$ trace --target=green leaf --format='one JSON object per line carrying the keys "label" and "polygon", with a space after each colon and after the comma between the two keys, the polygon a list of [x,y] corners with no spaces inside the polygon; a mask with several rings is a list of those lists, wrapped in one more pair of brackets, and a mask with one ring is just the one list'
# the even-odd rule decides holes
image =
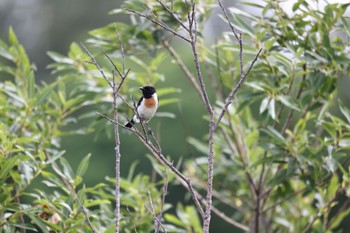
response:
{"label": "green leaf", "polygon": [[10,223],[9,226],[13,226],[20,229],[30,230],[31,231],[38,232],[36,228],[30,224],[26,224],[14,223]]}
{"label": "green leaf", "polygon": [[298,0],[293,6],[292,8],[293,12],[294,12],[299,9],[300,6],[303,1],[304,0]]}
{"label": "green leaf", "polygon": [[240,15],[252,20],[256,21],[260,20],[258,18],[251,14],[247,13],[247,11],[243,11],[240,9],[234,7],[230,7],[229,10],[232,15]]}
{"label": "green leaf", "polygon": [[[0,56],[1,56],[9,60],[13,61],[14,59],[13,55],[9,52],[9,49],[5,42],[4,43],[1,39],[0,41]],[[0,70],[1,72],[1,67]]]}
{"label": "green leaf", "polygon": [[0,174],[0,179],[4,179],[9,177],[9,173],[12,169],[14,167],[20,163],[20,161],[16,155],[15,157],[9,158],[3,159],[5,158],[0,158],[0,167],[1,165]]}
{"label": "green leaf", "polygon": [[16,46],[20,45],[19,44],[18,40],[12,27],[10,27],[9,32],[9,36],[8,34],[9,38],[9,42],[12,44],[10,45]]}
{"label": "green leaf", "polygon": [[53,83],[49,85],[44,86],[39,92],[40,93],[37,93],[35,100],[35,106],[38,106],[44,103],[45,99],[46,101],[48,97],[54,89],[56,85],[55,81],[54,83]]}
{"label": "green leaf", "polygon": [[60,54],[56,52],[49,51],[48,53],[47,51],[48,56],[53,60],[56,62],[61,63],[69,64],[72,65],[74,64],[74,60],[72,60],[72,59]]}
{"label": "green leaf", "polygon": [[60,158],[60,162],[63,168],[63,173],[65,176],[66,177],[70,179],[70,181],[73,181],[74,174],[72,169],[70,165],[66,159],[62,157]]}
{"label": "green leaf", "polygon": [[298,102],[290,96],[280,95],[282,96],[278,96],[278,100],[283,104],[288,107],[297,111],[300,111],[300,109],[298,105]]}
{"label": "green leaf", "polygon": [[268,106],[268,110],[269,114],[274,121],[276,117],[275,104],[275,99],[271,98],[271,99]]}
{"label": "green leaf", "polygon": [[89,154],[83,158],[79,165],[77,170],[76,175],[82,177],[85,173],[89,165],[89,161],[91,156],[91,154]]}
{"label": "green leaf", "polygon": [[339,108],[342,114],[346,119],[349,124],[350,124],[350,110],[347,108],[345,106],[340,100],[338,100],[339,104]]}
{"label": "green leaf", "polygon": [[267,108],[270,101],[270,97],[265,97],[262,101],[259,108],[259,113],[261,114],[266,111]]}
{"label": "green leaf", "polygon": [[264,49],[267,51],[269,51],[273,45],[276,41],[276,39],[274,38],[272,38],[264,42]]}
{"label": "green leaf", "polygon": [[175,119],[176,117],[176,115],[172,113],[168,112],[158,112],[154,115],[157,117],[163,117]]}
{"label": "green leaf", "polygon": [[107,204],[108,205],[112,203],[108,200],[104,200],[98,199],[97,200],[89,201],[85,201],[84,203],[85,207],[89,208],[92,207],[104,204]]}
{"label": "green leaf", "polygon": [[207,154],[208,152],[208,146],[201,141],[195,138],[191,137],[190,136],[187,140],[189,144],[190,144],[196,148],[197,150],[204,154]]}
{"label": "green leaf", "polygon": [[181,89],[177,88],[170,87],[168,88],[157,88],[157,95],[160,96],[161,96],[174,93],[180,93],[181,91]]}
{"label": "green leaf", "polygon": [[175,103],[179,102],[179,99],[177,98],[169,98],[165,99],[160,99],[159,102],[159,106],[163,107],[164,106]]}
{"label": "green leaf", "polygon": [[278,140],[281,141],[285,142],[285,139],[280,132],[279,132],[274,128],[270,126],[268,126],[266,131],[264,132],[268,132],[269,135]]}
{"label": "green leaf", "polygon": [[164,218],[169,222],[175,224],[179,226],[186,227],[186,223],[185,225],[184,222],[175,216],[167,213],[164,216]]}
{"label": "green leaf", "polygon": [[49,164],[62,157],[65,153],[65,151],[61,151],[56,153],[46,161],[46,164]]}
{"label": "green leaf", "polygon": [[289,179],[290,178],[290,174],[289,174],[287,169],[286,169],[284,170],[283,170],[277,173],[272,179],[268,181],[268,184],[272,186],[272,187],[282,183],[283,182]]}
{"label": "green leaf", "polygon": [[343,212],[339,213],[332,217],[331,221],[331,225],[330,225],[329,229],[333,229],[338,228],[341,223],[342,223],[344,219],[349,217],[350,213],[350,208],[348,208]]}

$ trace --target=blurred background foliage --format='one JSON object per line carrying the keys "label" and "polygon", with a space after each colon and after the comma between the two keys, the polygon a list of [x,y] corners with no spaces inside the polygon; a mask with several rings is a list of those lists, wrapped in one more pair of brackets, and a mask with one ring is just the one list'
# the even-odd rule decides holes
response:
{"label": "blurred background foliage", "polygon": [[[208,123],[202,103],[183,73],[164,47],[164,40],[168,40],[184,62],[195,75],[193,57],[188,45],[147,20],[123,9],[128,9],[148,14],[175,30],[179,29],[178,23],[166,13],[157,1],[128,0],[122,3],[114,1],[72,3],[68,1],[1,1],[0,6],[0,69],[1,73],[0,110],[1,157],[0,166],[0,227],[6,232],[24,229],[48,232],[48,226],[55,232],[89,232],[79,205],[72,194],[72,189],[89,210],[90,217],[95,228],[102,232],[113,232],[114,224],[114,180],[114,153],[113,126],[95,112],[112,115],[111,94],[107,86],[78,43],[83,42],[94,55],[109,77],[113,68],[102,52],[106,53],[121,67],[120,45],[115,32],[117,27],[125,48],[126,67],[132,69],[121,91],[124,97],[131,102],[131,97],[138,98],[140,94],[138,87],[147,84],[156,85],[160,100],[160,107],[156,117],[150,123],[161,143],[163,152],[191,178],[196,188],[204,195],[205,188]],[[310,232],[343,232],[349,219],[349,147],[350,143],[349,78],[349,44],[350,30],[346,4],[316,4],[303,1],[289,2],[263,1],[259,3],[242,3],[228,9],[233,25],[244,34],[244,56],[247,68],[261,46],[264,50],[244,85],[240,90],[216,134],[214,192],[214,205],[231,218],[253,229],[254,212],[257,196],[262,195],[260,207],[263,213],[259,220],[266,227],[259,232],[303,232],[311,221]],[[146,149],[133,135],[123,131],[121,135],[122,173],[122,232],[135,232],[131,219],[135,222],[137,232],[153,232],[153,217],[145,208],[151,197],[158,213],[161,207],[164,168],[160,167],[149,157]],[[239,79],[239,48],[214,1],[201,1],[196,4],[199,30],[198,46],[200,60],[210,96],[218,112],[232,87]],[[165,226],[169,232],[201,232],[201,224],[190,197],[167,172],[170,184],[164,210]],[[213,215],[212,232],[243,232]],[[174,5],[168,4],[182,21],[187,21],[187,7],[184,1],[174,1]],[[131,117],[132,111],[119,100],[122,114]],[[263,187],[258,194],[252,188],[252,183]],[[119,119],[126,122],[125,116]]]}

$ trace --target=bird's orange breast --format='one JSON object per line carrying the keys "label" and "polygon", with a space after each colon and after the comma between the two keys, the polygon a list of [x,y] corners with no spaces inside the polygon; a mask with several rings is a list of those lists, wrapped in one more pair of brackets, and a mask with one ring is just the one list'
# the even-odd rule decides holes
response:
{"label": "bird's orange breast", "polygon": [[156,100],[152,97],[153,98],[146,99],[145,97],[144,102],[145,107],[150,108],[158,107],[156,106],[157,104]]}

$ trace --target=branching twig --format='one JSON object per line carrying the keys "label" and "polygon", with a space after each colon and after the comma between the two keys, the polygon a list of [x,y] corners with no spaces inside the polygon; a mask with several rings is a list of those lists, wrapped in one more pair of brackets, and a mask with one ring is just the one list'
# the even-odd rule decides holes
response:
{"label": "branching twig", "polygon": [[245,79],[248,75],[250,71],[254,65],[258,58],[262,50],[262,47],[258,52],[256,56],[252,62],[246,73],[241,73],[241,76],[239,81],[233,89],[229,95],[221,112],[215,124],[215,129],[217,128],[228,107],[231,103],[236,93],[239,89],[243,83]]}
{"label": "branching twig", "polygon": [[159,231],[159,227],[162,227],[163,231],[166,232],[167,232],[161,221],[161,218],[160,218],[156,215],[155,210],[152,199],[152,197],[149,190],[148,191],[148,192],[150,208],[148,208],[145,204],[145,207],[151,214],[154,219],[155,231],[155,233],[157,233]]}
{"label": "branching twig", "polygon": [[[105,115],[101,113],[98,112],[96,113],[105,118],[109,121],[114,124],[116,124],[123,128],[132,132],[149,150],[152,154],[154,158],[155,158],[162,164],[167,167],[174,173],[175,173],[177,179],[183,186],[189,190],[193,198],[196,207],[198,211],[202,217],[204,216],[204,212],[202,207],[198,199],[197,194],[193,187],[190,179],[182,174],[172,163],[168,161],[158,148],[153,145],[151,141],[147,140],[145,136],[139,131],[135,128],[128,128],[118,122],[114,122],[114,120]],[[158,141],[156,144],[159,145]],[[155,137],[154,140],[156,140]]]}
{"label": "branching twig", "polygon": [[131,9],[125,8],[125,10],[141,17],[148,19],[150,21],[154,24],[159,26],[165,30],[180,38],[189,43],[192,42],[189,39],[183,36],[169,27],[165,24],[154,19],[150,16],[146,14],[141,13]]}
{"label": "branching twig", "polygon": [[127,205],[126,208],[126,209],[129,215],[130,220],[133,226],[134,230],[135,233],[138,233],[136,227],[136,226],[131,213]]}
{"label": "branching twig", "polygon": [[161,0],[157,0],[157,1],[171,16],[180,24],[182,28],[188,32],[189,30],[187,26],[174,14],[174,11],[169,9]]}
{"label": "branching twig", "polygon": [[[164,211],[165,198],[167,194],[168,187],[169,181],[167,173],[167,170],[165,170],[163,174],[164,183],[163,186],[162,196],[160,212],[158,216],[158,218],[160,221],[161,222]],[[157,233],[159,232],[160,224],[156,224],[158,225],[155,225],[155,233]]]}
{"label": "branching twig", "polygon": [[[81,44],[84,49],[90,58],[92,63],[94,64],[110,87],[112,91],[113,97],[113,118],[112,122],[114,123],[115,146],[116,166],[116,185],[115,189],[116,207],[115,211],[116,217],[115,223],[116,227],[115,232],[119,233],[120,223],[120,161],[121,157],[120,148],[119,129],[118,110],[117,97],[119,96],[118,92],[122,85],[130,70],[131,69],[125,70],[125,58],[123,45],[119,33],[115,27],[117,38],[121,46],[122,60],[122,71],[120,71],[109,56],[103,51],[104,54],[108,59],[114,68],[112,72],[112,82],[108,79],[103,70],[99,65],[96,60],[91,54],[85,46]],[[115,75],[115,70],[121,79],[119,85],[116,84]]]}
{"label": "branching twig", "polygon": [[[65,174],[54,160],[52,163],[52,166],[56,172],[61,180],[64,184],[72,196],[78,203],[86,219],[88,225],[92,232],[95,233],[97,232],[95,228],[93,226],[89,218],[87,209],[81,201],[71,183],[67,180],[68,179],[61,174]],[[51,159],[48,152],[46,155],[48,159]]]}
{"label": "branching twig", "polygon": [[[194,199],[197,208],[203,219],[203,232],[208,233],[211,218],[211,214],[213,190],[214,149],[214,133],[238,89],[239,89],[252,68],[262,50],[260,49],[251,65],[245,73],[243,70],[243,51],[242,34],[238,36],[231,23],[225,10],[222,6],[219,0],[219,6],[223,9],[225,15],[236,38],[240,44],[240,68],[241,72],[240,79],[228,97],[224,106],[216,122],[214,122],[214,110],[210,102],[205,85],[200,66],[197,48],[197,39],[198,35],[194,1],[189,2],[185,0],[187,8],[187,16],[188,26],[178,18],[176,14],[164,4],[161,0],[156,0],[179,24],[188,34],[190,39],[187,38],[179,34],[163,23],[146,14],[127,9],[126,10],[139,16],[147,19],[154,24],[159,26],[177,36],[190,44],[192,50],[197,76],[197,81],[184,64],[177,54],[168,43],[167,41],[163,41],[163,45],[169,52],[191,82],[204,103],[210,118],[209,121],[209,139],[208,143],[209,147],[208,156],[207,181],[207,185],[206,208],[204,212],[199,202],[195,191],[192,186],[191,181],[180,173],[172,164],[168,162],[159,150],[146,140],[137,131],[133,131],[139,138],[152,152],[159,161],[167,166],[176,174],[179,179],[187,188],[191,193]],[[157,148],[161,148],[158,144]]]}

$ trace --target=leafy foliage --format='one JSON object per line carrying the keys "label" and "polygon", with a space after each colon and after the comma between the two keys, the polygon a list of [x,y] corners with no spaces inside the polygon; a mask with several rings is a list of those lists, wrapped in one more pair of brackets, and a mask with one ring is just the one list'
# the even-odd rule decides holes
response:
{"label": "leafy foliage", "polygon": [[[225,205],[225,216],[248,227],[250,232],[341,232],[345,219],[349,218],[349,183],[350,111],[338,97],[337,86],[340,79],[350,76],[349,42],[350,34],[349,19],[343,15],[349,4],[328,4],[322,9],[315,8],[306,1],[297,1],[290,12],[286,12],[279,1],[266,1],[259,3],[246,2],[242,4],[256,8],[258,13],[252,14],[233,7],[229,9],[230,19],[235,28],[244,34],[244,62],[252,60],[261,46],[264,50],[244,85],[238,92],[215,133],[214,207],[218,209]],[[111,113],[111,94],[98,69],[87,62],[88,58],[79,45],[73,42],[68,55],[47,52],[53,62],[49,67],[58,78],[49,83],[37,84],[34,68],[11,28],[7,42],[0,40],[0,71],[3,76],[0,85],[0,226],[6,233],[22,229],[46,232],[91,232],[79,201],[86,207],[93,226],[101,232],[114,232],[114,179],[110,178],[92,187],[86,187],[82,178],[88,167],[90,154],[83,159],[77,169],[73,169],[64,157],[65,153],[60,147],[60,139],[66,135],[87,133],[99,127],[111,133],[105,126],[105,119],[80,129],[74,123],[83,118],[97,116],[85,109],[97,109],[107,115]],[[90,32],[91,38],[87,40],[101,68],[110,79],[113,75],[106,53],[120,69],[123,55],[131,70],[120,91],[121,97],[132,103],[130,95],[137,91],[136,86],[147,84],[162,86],[157,89],[162,106],[178,102],[178,98],[167,97],[169,94],[178,93],[179,89],[166,86],[169,77],[163,66],[168,56],[163,42],[171,39],[181,57],[173,60],[178,66],[180,58],[189,66],[187,49],[182,49],[172,31],[181,34],[181,23],[186,23],[190,6],[186,1],[154,1],[126,0],[121,9],[111,10],[113,14],[127,13],[129,23],[113,23]],[[198,34],[198,46],[200,64],[206,67],[206,82],[213,94],[210,98],[216,101],[215,111],[220,111],[228,93],[240,78],[239,45],[233,41],[231,31],[215,37],[216,43],[208,47],[203,34]],[[121,181],[122,232],[154,232],[154,218],[148,210],[151,196],[157,215],[161,211],[164,180],[156,182],[147,175],[133,173],[132,167],[129,176]],[[167,232],[201,232],[201,222],[194,206],[164,203],[164,217],[162,223]],[[199,191],[206,190],[207,135],[200,139],[190,135],[187,142],[197,150],[195,159],[185,159],[182,169]],[[200,32],[215,6],[211,1],[196,1],[196,16]],[[127,115],[132,114],[126,104],[120,104],[120,110]],[[32,189],[35,182],[39,182],[50,189]],[[119,33],[125,49],[124,55],[117,39]],[[172,113],[158,113],[158,116],[175,117]],[[161,174],[161,168],[154,164],[154,170]],[[172,176],[169,183],[176,185],[176,180]],[[223,213],[215,213],[224,220]],[[125,120],[121,113],[121,121]]]}
{"label": "leafy foliage", "polygon": [[[83,176],[87,170],[89,163],[90,155],[85,156],[75,171],[63,156],[65,152],[60,149],[61,138],[66,135],[87,133],[91,131],[90,127],[80,128],[69,131],[64,129],[72,128],[79,119],[85,115],[83,108],[95,106],[103,101],[110,102],[110,98],[106,90],[104,82],[94,76],[94,71],[85,61],[86,57],[78,45],[73,43],[67,57],[53,52],[49,52],[50,57],[56,62],[49,66],[54,69],[54,73],[60,73],[59,79],[48,84],[37,85],[33,68],[23,48],[19,43],[12,29],[9,29],[9,43],[0,40],[0,54],[2,59],[0,65],[2,74],[7,74],[0,84],[0,136],[1,140],[0,149],[0,228],[6,232],[14,232],[20,229],[44,232],[90,232],[91,228],[86,223],[86,217],[83,213],[81,203],[88,209],[88,215],[95,229],[105,232],[114,232],[114,182],[111,178],[92,187],[85,187],[83,180]],[[157,187],[163,183],[153,184],[147,176],[130,174],[128,179],[123,179],[122,183],[123,197],[123,217],[122,226],[123,232],[134,232],[126,207],[131,209],[133,219],[138,224],[136,228],[141,232],[147,232],[153,229],[152,216],[146,210],[144,206],[147,201],[147,192],[150,191],[154,204],[160,206],[162,194]],[[167,232],[180,232],[181,226],[176,226],[169,223],[166,227],[171,229]],[[159,91],[161,95],[173,92],[177,90],[167,88]],[[36,188],[39,181],[43,184],[43,188]],[[165,204],[166,209],[172,208],[170,204]],[[169,214],[170,220],[177,217]]]}

